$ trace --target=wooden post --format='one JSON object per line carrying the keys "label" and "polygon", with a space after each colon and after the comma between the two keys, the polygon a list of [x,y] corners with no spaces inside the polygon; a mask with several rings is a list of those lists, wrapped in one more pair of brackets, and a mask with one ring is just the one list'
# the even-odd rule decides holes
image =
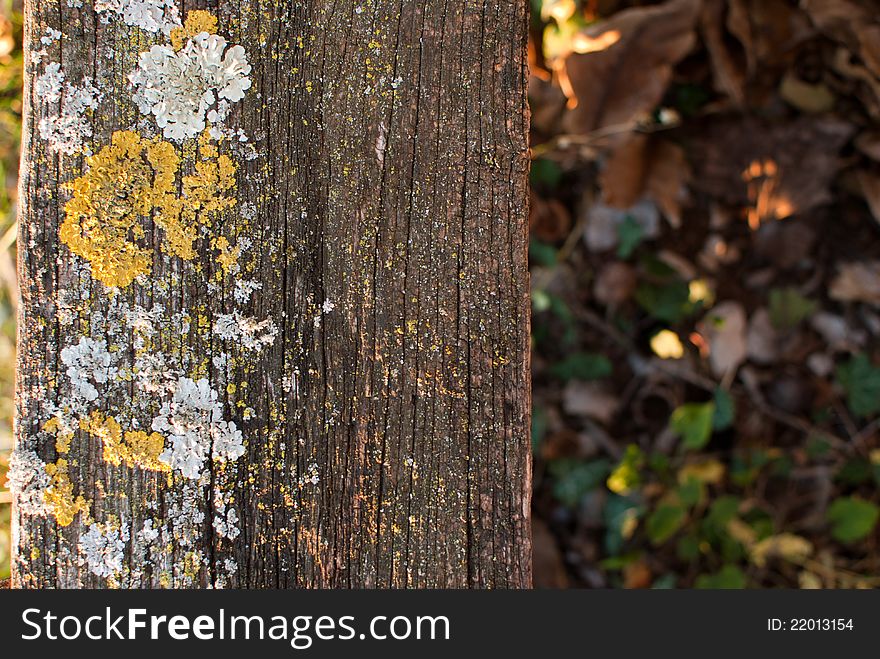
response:
{"label": "wooden post", "polygon": [[526,62],[527,2],[356,0],[190,3],[160,0],[29,2],[19,252],[21,295],[16,439],[11,481],[15,492],[13,587],[526,587],[530,586],[529,295],[527,264],[527,135]]}

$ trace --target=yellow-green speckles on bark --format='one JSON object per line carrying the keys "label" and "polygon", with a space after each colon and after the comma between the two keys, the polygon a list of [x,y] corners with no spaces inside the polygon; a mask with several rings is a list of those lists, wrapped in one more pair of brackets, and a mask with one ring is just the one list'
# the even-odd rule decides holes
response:
{"label": "yellow-green speckles on bark", "polygon": [[139,467],[148,471],[167,472],[171,470],[168,465],[160,461],[159,457],[164,449],[164,437],[156,432],[149,434],[143,431],[128,431],[123,434],[120,424],[111,416],[105,417],[100,411],[93,411],[90,416],[79,421],[81,429],[100,439],[102,443],[104,460],[115,466],[123,464],[131,468]]}

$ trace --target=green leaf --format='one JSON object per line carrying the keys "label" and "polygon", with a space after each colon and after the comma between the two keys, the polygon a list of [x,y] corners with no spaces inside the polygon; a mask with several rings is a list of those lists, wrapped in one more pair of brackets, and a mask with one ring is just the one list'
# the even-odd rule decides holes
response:
{"label": "green leaf", "polygon": [[835,480],[850,486],[858,486],[872,479],[874,474],[874,465],[869,461],[863,458],[858,457],[854,457],[845,462],[835,476]]}
{"label": "green leaf", "polygon": [[704,483],[692,477],[687,479],[684,483],[680,484],[676,490],[676,492],[683,506],[691,508],[697,504],[702,500],[705,489]]}
{"label": "green leaf", "polygon": [[687,562],[695,561],[700,556],[700,547],[701,541],[699,537],[693,534],[684,535],[677,543],[676,548],[676,553],[680,560]]}
{"label": "green leaf", "polygon": [[546,267],[551,267],[556,265],[557,261],[556,257],[557,251],[555,247],[536,239],[532,239],[529,244],[529,259],[535,264]]}
{"label": "green leaf", "polygon": [[665,590],[666,589],[674,589],[676,586],[678,576],[673,573],[668,573],[657,578],[652,584],[651,589]]}
{"label": "green leaf", "polygon": [[566,360],[555,365],[551,369],[551,373],[556,377],[566,381],[573,379],[588,381],[598,379],[609,376],[613,369],[610,361],[605,356],[594,353],[577,352],[570,355]]}
{"label": "green leaf", "polygon": [[772,289],[769,294],[769,313],[772,324],[779,329],[791,329],[813,314],[817,307],[816,303],[803,296],[794,288]]}
{"label": "green leaf", "polygon": [[871,533],[880,518],[880,508],[871,502],[855,497],[842,497],[837,499],[832,503],[827,512],[827,518],[831,525],[831,534],[837,540],[843,543],[851,543],[863,539]]}
{"label": "green leaf", "polygon": [[642,308],[653,317],[659,320],[673,324],[678,323],[694,311],[694,305],[689,301],[690,293],[688,284],[680,279],[675,279],[665,284],[642,283],[638,287],[635,294],[635,299]]}
{"label": "green leaf", "polygon": [[533,186],[541,186],[550,190],[554,189],[558,186],[563,174],[561,167],[554,161],[542,158],[532,161],[530,173],[530,181]]}
{"label": "green leaf", "polygon": [[640,471],[645,462],[645,458],[644,454],[638,446],[634,444],[628,445],[624,455],[620,462],[610,475],[606,483],[609,490],[618,494],[625,495],[640,484]]}
{"label": "green leaf", "polygon": [[682,506],[677,505],[663,504],[650,514],[646,522],[646,532],[653,545],[659,545],[665,542],[670,538],[680,529],[684,522],[686,517],[686,511]]}
{"label": "green leaf", "polygon": [[607,476],[610,470],[610,462],[604,458],[588,462],[572,459],[561,459],[553,461],[549,465],[550,473],[554,480],[552,491],[556,499],[568,507],[573,508],[579,504],[584,495],[600,486]]}
{"label": "green leaf", "polygon": [[685,449],[697,450],[702,449],[708,442],[711,436],[716,406],[712,401],[704,403],[690,403],[682,405],[673,411],[671,419],[671,429],[682,438]]}
{"label": "green leaf", "polygon": [[643,511],[641,507],[628,498],[611,494],[608,497],[602,513],[606,528],[605,541],[605,547],[608,554],[612,556],[618,555],[623,549],[626,541],[634,530],[638,519]]}
{"label": "green leaf", "polygon": [[837,379],[847,395],[848,405],[852,412],[860,416],[865,417],[880,412],[880,368],[875,367],[863,352],[851,358],[847,363],[837,366]]}
{"label": "green leaf", "polygon": [[625,260],[629,259],[644,237],[644,231],[642,227],[632,215],[628,214],[624,217],[624,221],[617,226],[618,243],[617,254],[618,258]]}
{"label": "green leaf", "polygon": [[697,577],[695,586],[699,589],[742,589],[746,587],[746,576],[737,566],[730,564],[723,566],[716,574],[703,574]]}
{"label": "green leaf", "polygon": [[738,497],[730,495],[725,495],[716,499],[710,506],[706,521],[719,530],[724,529],[728,523],[737,513],[741,502]]}
{"label": "green leaf", "polygon": [[531,431],[532,451],[536,452],[542,441],[546,433],[548,425],[547,414],[542,408],[534,408],[531,423]]}
{"label": "green leaf", "polygon": [[715,411],[713,415],[712,426],[714,431],[722,431],[732,426],[735,416],[735,409],[733,399],[727,391],[719,387],[714,392]]}

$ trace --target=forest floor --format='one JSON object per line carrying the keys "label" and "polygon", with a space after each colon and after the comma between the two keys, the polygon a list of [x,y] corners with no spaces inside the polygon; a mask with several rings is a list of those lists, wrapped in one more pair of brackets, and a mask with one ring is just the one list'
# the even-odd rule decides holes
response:
{"label": "forest floor", "polygon": [[877,3],[857,0],[675,0],[651,2],[535,0],[530,44],[534,166],[532,203],[534,524],[536,585],[550,587],[867,587],[880,585],[878,486],[880,482],[880,162],[880,14]]}
{"label": "forest floor", "polygon": [[[535,580],[538,587],[870,587],[880,585],[880,119],[880,13],[875,0],[672,0],[646,3],[618,0],[534,0],[530,44],[533,164],[531,225]],[[0,583],[8,574],[10,498],[2,483],[12,437],[15,323],[15,200],[21,109],[21,2],[0,0],[0,213]]]}

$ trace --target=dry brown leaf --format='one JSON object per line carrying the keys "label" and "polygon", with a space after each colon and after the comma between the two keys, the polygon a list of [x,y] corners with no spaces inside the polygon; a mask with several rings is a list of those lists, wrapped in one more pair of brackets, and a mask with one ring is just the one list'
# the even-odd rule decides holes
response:
{"label": "dry brown leaf", "polygon": [[642,134],[635,134],[612,152],[599,178],[604,204],[619,209],[627,209],[636,204],[645,194],[653,200],[673,228],[681,227],[682,206],[688,201],[687,185],[690,180],[690,172],[684,150],[676,144]]}
{"label": "dry brown leaf", "polygon": [[808,320],[812,329],[819,334],[832,351],[854,351],[864,346],[867,339],[866,333],[862,330],[851,326],[844,317],[825,311],[818,311]]}
{"label": "dry brown leaf", "polygon": [[531,128],[532,132],[544,137],[549,137],[558,132],[558,123],[565,110],[566,99],[559,87],[537,75],[530,75],[528,93],[531,110]]}
{"label": "dry brown leaf", "polygon": [[534,588],[545,589],[565,588],[569,585],[563,559],[555,538],[544,522],[539,517],[534,517],[532,521],[532,545],[534,573]]}
{"label": "dry brown leaf", "polygon": [[800,111],[807,113],[817,114],[829,111],[834,107],[837,98],[824,83],[812,84],[804,81],[790,71],[784,75],[778,91],[782,99]]}
{"label": "dry brown leaf", "polygon": [[858,172],[858,177],[862,192],[875,220],[880,224],[880,176],[864,170]]}
{"label": "dry brown leaf", "polygon": [[530,208],[529,223],[531,233],[540,240],[547,242],[555,242],[564,238],[570,233],[572,221],[570,213],[562,203],[555,199],[546,199],[531,191],[530,196]]}
{"label": "dry brown leaf", "polygon": [[563,395],[563,408],[566,413],[576,416],[581,416],[594,419],[606,425],[610,424],[619,406],[619,399],[604,386],[595,382],[585,382],[571,379],[566,385]]}
{"label": "dry brown leaf", "polygon": [[747,73],[750,78],[768,67],[785,66],[794,55],[794,46],[809,35],[809,27],[807,19],[786,0],[728,0],[727,28],[742,44],[747,63]]}
{"label": "dry brown leaf", "polygon": [[633,294],[637,285],[637,277],[635,269],[631,266],[622,262],[613,262],[604,266],[597,275],[593,290],[596,299],[602,304],[608,307],[615,308],[627,301]]}
{"label": "dry brown leaf", "polygon": [[670,0],[662,5],[631,8],[620,12],[608,20],[597,23],[582,31],[583,38],[608,45],[603,49],[585,53],[572,53],[563,60],[559,69],[560,83],[571,95],[565,125],[567,132],[586,134],[602,129],[632,125],[655,108],[662,98],[671,77],[673,66],[691,50],[695,42],[695,27],[701,0]]}
{"label": "dry brown leaf", "polygon": [[709,346],[709,364],[716,377],[722,377],[737,369],[747,356],[747,345],[746,332],[747,328],[746,315],[743,307],[739,302],[727,301],[719,304],[706,314],[699,326],[700,332]]}
{"label": "dry brown leaf", "polygon": [[812,543],[800,536],[789,533],[781,533],[764,539],[751,546],[751,560],[759,567],[763,567],[769,558],[781,558],[788,561],[799,563],[810,556],[814,549]]}
{"label": "dry brown leaf", "polygon": [[880,305],[880,261],[871,261],[869,262],[854,262],[841,264],[837,275],[831,284],[829,292],[832,298],[839,301],[852,302],[862,302],[875,305]]}
{"label": "dry brown leaf", "polygon": [[687,186],[692,178],[683,147],[665,140],[655,140],[651,150],[646,186],[649,195],[656,203],[667,220],[673,228],[680,228],[682,223],[682,206],[688,202],[689,196]]}
{"label": "dry brown leaf", "polygon": [[873,18],[870,11],[856,2],[849,0],[801,0],[801,6],[816,27],[824,33],[836,40],[849,46],[855,52],[860,51],[860,41],[859,34],[865,28],[870,26]]}
{"label": "dry brown leaf", "polygon": [[880,161],[880,132],[875,132],[869,131],[860,134],[855,141],[855,146],[864,154],[873,160]]}
{"label": "dry brown leaf", "polygon": [[624,209],[631,207],[640,199],[644,191],[648,166],[648,160],[649,136],[644,134],[634,134],[625,142],[615,149],[608,159],[604,168],[600,174],[599,179],[604,203],[615,208]]}
{"label": "dry brown leaf", "polygon": [[840,152],[854,131],[852,123],[827,117],[802,117],[793,121],[770,124],[751,118],[714,121],[691,152],[695,169],[701,173],[691,184],[727,205],[750,207],[760,222],[787,217],[796,213],[801,213],[832,200],[829,187],[841,165]]}
{"label": "dry brown leaf", "polygon": [[[880,102],[880,13],[874,0],[802,0],[801,5],[818,29],[845,46],[849,53],[840,54],[835,58],[834,67],[841,74],[864,82],[871,89],[874,98],[866,102],[869,110],[876,116],[880,113],[878,106]],[[851,54],[857,56],[861,61],[862,65],[852,62]]]}
{"label": "dry brown leaf", "polygon": [[771,364],[778,360],[780,355],[780,341],[778,333],[772,323],[769,312],[766,308],[760,308],[751,317],[747,334],[747,348],[748,358],[752,361],[759,364]]}
{"label": "dry brown leaf", "polygon": [[619,242],[619,227],[630,217],[640,226],[642,238],[648,240],[656,238],[660,232],[660,215],[656,206],[652,201],[644,199],[632,207],[623,210],[614,208],[602,203],[596,203],[588,206],[583,210],[587,215],[587,220],[584,232],[584,240],[591,251],[599,252],[614,248]]}
{"label": "dry brown leaf", "polygon": [[724,0],[706,0],[701,16],[701,29],[712,69],[714,85],[717,91],[726,95],[738,106],[743,106],[745,99],[744,87],[745,79],[745,74],[725,43],[723,27],[725,4]]}

